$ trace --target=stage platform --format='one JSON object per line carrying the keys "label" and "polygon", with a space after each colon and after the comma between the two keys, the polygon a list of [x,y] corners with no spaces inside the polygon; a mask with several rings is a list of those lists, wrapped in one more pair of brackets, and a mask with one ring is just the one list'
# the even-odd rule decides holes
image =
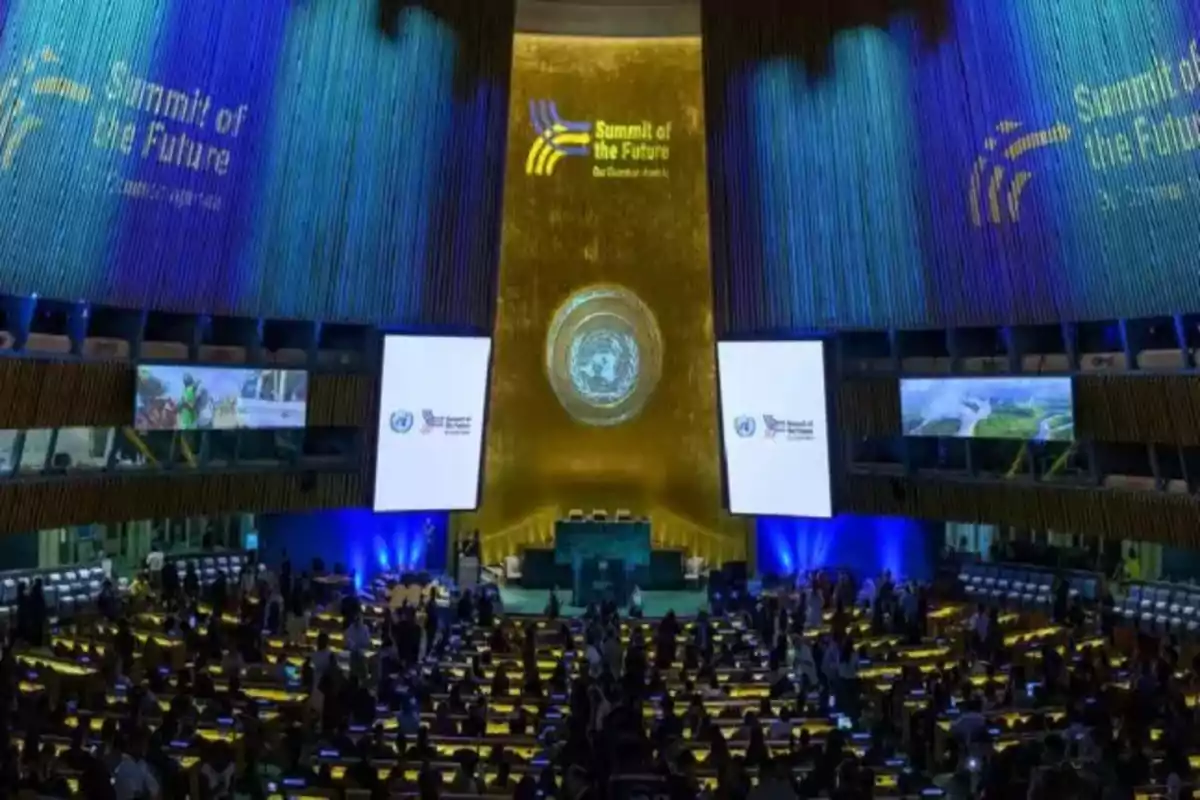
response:
{"label": "stage platform", "polygon": [[[660,619],[673,610],[678,618],[695,617],[699,611],[708,609],[707,593],[703,590],[686,591],[642,591],[644,617],[648,619]],[[544,612],[550,596],[549,590],[527,589],[511,586],[499,586],[499,590],[505,615],[541,616]],[[585,609],[569,605],[570,595],[569,591],[559,593],[562,617],[581,617]]]}

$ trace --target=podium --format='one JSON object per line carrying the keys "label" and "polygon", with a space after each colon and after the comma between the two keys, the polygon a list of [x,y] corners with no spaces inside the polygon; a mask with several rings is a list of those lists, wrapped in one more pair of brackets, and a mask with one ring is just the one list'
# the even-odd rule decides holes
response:
{"label": "podium", "polygon": [[583,607],[594,603],[599,604],[609,600],[620,606],[627,605],[632,585],[629,574],[630,569],[624,560],[618,559],[587,558],[582,563],[574,589],[573,605]]}
{"label": "podium", "polygon": [[564,521],[555,524],[555,561],[559,564],[571,564],[573,576],[573,606],[583,606],[606,599],[613,600],[623,606],[633,585],[629,574],[635,566],[649,566],[651,550],[650,523],[646,521]]}
{"label": "podium", "polygon": [[456,579],[459,590],[470,590],[475,588],[478,584],[480,569],[480,561],[477,556],[459,556]]}

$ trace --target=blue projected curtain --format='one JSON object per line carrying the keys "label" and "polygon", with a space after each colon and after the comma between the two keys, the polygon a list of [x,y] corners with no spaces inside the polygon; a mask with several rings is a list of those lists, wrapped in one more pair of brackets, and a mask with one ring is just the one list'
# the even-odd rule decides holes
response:
{"label": "blue projected curtain", "polygon": [[389,31],[381,30],[376,2],[247,2],[228,0],[9,0],[0,5],[0,239],[0,291],[157,309],[409,324],[490,325],[499,229],[513,4],[439,0],[403,6]]}
{"label": "blue projected curtain", "polygon": [[849,3],[881,10],[832,21],[816,7],[805,13],[780,10],[780,4],[708,0],[704,6],[712,232],[718,324],[725,334],[787,328],[969,325],[1162,314],[1200,309],[1200,44],[1200,12],[1192,0],[1014,0],[921,2],[922,14],[902,10],[917,3]]}
{"label": "blue projected curtain", "polygon": [[273,564],[280,563],[285,550],[298,571],[310,569],[312,559],[321,558],[329,571],[340,564],[360,582],[380,573],[419,571],[442,572],[447,568],[448,514],[444,512],[377,514],[361,508],[305,514],[269,514],[258,517],[260,537],[259,548],[264,560]]}
{"label": "blue projected curtain", "polygon": [[842,515],[834,519],[811,519],[772,517],[756,518],[757,567],[760,574],[784,576],[824,569],[849,569],[857,578],[877,577],[886,570],[897,578],[928,580],[933,577],[935,557],[940,544],[941,526],[899,518]]}

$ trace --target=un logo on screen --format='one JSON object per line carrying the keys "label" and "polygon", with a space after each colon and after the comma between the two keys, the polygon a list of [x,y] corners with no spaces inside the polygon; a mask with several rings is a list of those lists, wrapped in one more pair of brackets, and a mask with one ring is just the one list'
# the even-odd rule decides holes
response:
{"label": "un logo on screen", "polygon": [[744,438],[748,438],[754,435],[756,428],[756,422],[754,417],[750,416],[740,416],[734,420],[734,429],[738,436]]}
{"label": "un logo on screen", "polygon": [[406,410],[397,410],[391,414],[389,422],[392,431],[399,434],[403,434],[408,432],[412,429],[414,418],[412,413]]}

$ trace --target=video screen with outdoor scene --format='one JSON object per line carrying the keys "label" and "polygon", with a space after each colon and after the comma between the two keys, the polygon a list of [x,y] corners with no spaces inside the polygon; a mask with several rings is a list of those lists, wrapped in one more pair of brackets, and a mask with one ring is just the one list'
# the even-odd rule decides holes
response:
{"label": "video screen with outdoor scene", "polygon": [[985,378],[907,379],[901,381],[901,406],[904,436],[1013,439],[1041,441],[1074,439],[1074,425],[1071,378],[989,377]]}
{"label": "video screen with outdoor scene", "polygon": [[306,427],[307,372],[300,370],[152,365],[143,365],[138,368],[134,427],[138,430],[192,430],[249,428],[256,429],[285,429]]}

